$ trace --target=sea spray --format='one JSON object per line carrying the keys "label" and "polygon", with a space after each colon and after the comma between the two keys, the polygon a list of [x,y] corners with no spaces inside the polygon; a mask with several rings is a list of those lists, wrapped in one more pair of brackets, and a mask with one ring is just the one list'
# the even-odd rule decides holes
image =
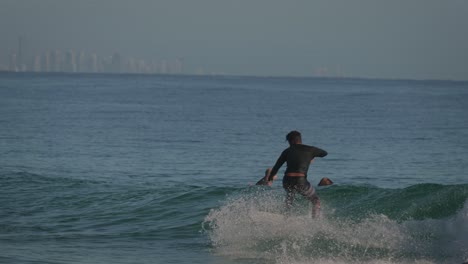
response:
{"label": "sea spray", "polygon": [[[283,207],[284,199],[283,194],[276,190],[270,192],[258,191],[242,192],[227,199],[223,205],[209,212],[204,223],[215,254],[236,259],[261,259],[266,262],[271,261],[278,263],[452,263],[461,262],[467,257],[468,203],[462,204],[462,208],[453,215],[439,219],[428,218],[422,219],[397,220],[381,213],[355,212],[347,218],[338,213],[325,214],[321,219],[312,219],[306,212],[309,207],[299,200],[296,204],[298,208],[295,212],[287,214]],[[344,210],[345,204],[337,208],[331,208],[325,200],[323,211]],[[361,197],[361,208],[369,208],[364,199],[364,193]],[[400,191],[388,190],[385,194],[390,196]],[[335,196],[333,203],[340,199]],[[355,217],[358,213],[362,217]]]}

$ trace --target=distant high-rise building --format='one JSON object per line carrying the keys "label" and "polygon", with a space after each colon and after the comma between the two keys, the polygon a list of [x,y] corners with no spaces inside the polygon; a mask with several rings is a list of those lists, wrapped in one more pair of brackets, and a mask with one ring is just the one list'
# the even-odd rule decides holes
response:
{"label": "distant high-rise building", "polygon": [[126,64],[125,71],[129,73],[137,73],[136,63],[134,58],[128,58],[128,60]]}
{"label": "distant high-rise building", "polygon": [[150,65],[147,64],[145,60],[141,59],[138,62],[138,67],[137,65],[138,71],[138,73],[146,74],[151,73],[151,69]]}
{"label": "distant high-rise building", "polygon": [[65,56],[64,67],[64,71],[67,72],[76,72],[76,64],[75,55],[73,51],[71,49],[70,51],[66,52]]}
{"label": "distant high-rise building", "polygon": [[40,55],[36,55],[35,57],[34,55],[33,67],[34,68],[32,68],[34,72],[41,72],[41,57]]}
{"label": "distant high-rise building", "polygon": [[205,75],[205,69],[202,67],[200,67],[196,69],[196,74],[199,75]]}
{"label": "distant high-rise building", "polygon": [[78,57],[77,70],[77,72],[88,72],[90,71],[88,67],[87,68],[86,56],[85,52],[81,51]]}
{"label": "distant high-rise building", "polygon": [[11,55],[10,53],[9,69],[9,71],[16,72],[18,71],[18,66],[17,57],[15,53],[12,53]]}
{"label": "distant high-rise building", "polygon": [[167,62],[166,60],[162,60],[160,63],[160,67],[159,67],[161,75],[162,74],[167,74],[168,72],[168,67]]}
{"label": "distant high-rise building", "polygon": [[88,70],[93,73],[97,73],[99,70],[98,62],[98,58],[96,54],[94,53],[90,55],[88,59]]}
{"label": "distant high-rise building", "polygon": [[151,73],[154,74],[159,73],[159,65],[158,61],[154,60],[152,60],[151,63]]}
{"label": "distant high-rise building", "polygon": [[51,53],[51,61],[50,59],[51,65],[51,71],[54,72],[61,72],[62,70],[62,53],[58,50],[57,50]]}
{"label": "distant high-rise building", "polygon": [[183,72],[183,63],[181,59],[176,59],[174,62],[172,69],[172,73],[175,74],[182,74]]}
{"label": "distant high-rise building", "polygon": [[20,37],[22,36],[18,37],[18,42],[17,59],[17,68],[20,72],[24,67],[25,69],[24,62],[24,41],[22,37]]}
{"label": "distant high-rise building", "polygon": [[330,77],[329,75],[329,71],[327,67],[321,66],[323,67],[319,67],[315,69],[315,73],[314,76],[317,77]]}
{"label": "distant high-rise building", "polygon": [[121,73],[122,71],[122,59],[119,53],[118,54],[117,52],[113,54],[111,58],[111,72],[114,73]]}
{"label": "distant high-rise building", "polygon": [[50,72],[51,70],[51,58],[49,50],[42,55],[42,63],[41,67],[43,72]]}
{"label": "distant high-rise building", "polygon": [[55,63],[56,59],[56,53],[54,52],[50,52],[50,72],[55,72],[57,71],[55,65],[56,67]]}
{"label": "distant high-rise building", "polygon": [[99,64],[99,72],[109,73],[112,72],[112,57],[110,56],[106,57],[100,57]]}

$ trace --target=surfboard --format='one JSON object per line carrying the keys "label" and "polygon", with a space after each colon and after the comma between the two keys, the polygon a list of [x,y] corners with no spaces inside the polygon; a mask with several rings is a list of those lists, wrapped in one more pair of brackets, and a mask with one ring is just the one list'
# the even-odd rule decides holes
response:
{"label": "surfboard", "polygon": [[[267,168],[269,169],[266,169],[265,174],[259,181],[257,181],[256,185],[268,185],[268,178],[270,174],[271,170],[271,168]],[[275,174],[274,179],[278,178],[277,177]]]}
{"label": "surfboard", "polygon": [[262,178],[258,181],[257,182],[255,185],[268,185],[268,182],[264,176],[263,178]]}

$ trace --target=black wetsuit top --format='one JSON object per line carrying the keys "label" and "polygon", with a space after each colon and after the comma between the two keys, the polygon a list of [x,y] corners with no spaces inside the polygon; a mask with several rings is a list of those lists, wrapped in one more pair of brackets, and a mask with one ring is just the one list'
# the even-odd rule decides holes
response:
{"label": "black wetsuit top", "polygon": [[293,144],[288,148],[283,151],[277,161],[272,170],[270,174],[269,181],[271,181],[273,176],[276,175],[280,167],[287,161],[287,168],[284,174],[291,173],[304,173],[307,177],[307,173],[312,159],[316,157],[324,157],[328,154],[326,151],[316,147],[300,144]]}

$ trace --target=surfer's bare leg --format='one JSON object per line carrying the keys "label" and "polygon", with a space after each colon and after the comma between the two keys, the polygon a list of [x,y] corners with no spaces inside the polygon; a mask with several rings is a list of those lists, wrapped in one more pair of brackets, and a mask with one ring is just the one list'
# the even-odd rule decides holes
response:
{"label": "surfer's bare leg", "polygon": [[312,216],[313,218],[320,217],[320,200],[318,196],[316,194],[311,200],[313,206],[312,209]]}
{"label": "surfer's bare leg", "polygon": [[320,215],[320,199],[316,192],[316,191],[312,185],[308,182],[304,189],[302,189],[302,193],[301,194],[305,196],[312,204],[312,217],[319,217]]}

